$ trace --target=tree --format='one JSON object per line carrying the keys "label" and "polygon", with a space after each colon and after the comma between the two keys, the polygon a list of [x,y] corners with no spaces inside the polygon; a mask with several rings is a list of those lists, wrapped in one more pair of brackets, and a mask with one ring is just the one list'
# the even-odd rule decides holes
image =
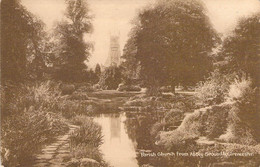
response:
{"label": "tree", "polygon": [[205,10],[203,5],[197,1],[186,0],[184,1],[180,0],[170,1],[162,0],[152,7],[144,9],[138,16],[139,20],[134,27],[137,30],[135,34],[136,45],[137,49],[136,54],[136,59],[140,62],[141,70],[141,78],[144,79],[146,85],[151,88],[170,84],[174,88],[176,84],[180,83],[184,85],[193,84],[202,79],[210,70],[211,64],[211,60],[208,55],[215,46],[219,39],[218,35],[211,25],[208,18],[204,13]]}
{"label": "tree", "polygon": [[100,77],[99,84],[102,88],[103,89],[113,90],[118,88],[118,86],[122,81],[122,69],[119,65],[119,67],[115,66],[111,66],[111,67],[106,68],[104,72],[103,71]]}
{"label": "tree", "polygon": [[133,23],[134,25],[135,23],[136,27],[133,27],[129,35],[129,38],[126,43],[124,47],[123,52],[122,59],[124,60],[121,65],[123,68],[123,73],[125,82],[131,82],[131,80],[136,79],[138,79],[140,76],[140,63],[137,59],[136,57],[137,53],[137,42],[136,40],[137,36],[137,32],[139,28],[138,25],[138,18],[136,18]]}
{"label": "tree", "polygon": [[3,0],[1,3],[1,69],[2,81],[11,80],[16,82],[21,81],[28,77],[28,68],[30,65],[30,57],[34,65],[34,63],[38,64],[35,68],[36,72],[39,68],[39,64],[44,65],[42,59],[40,41],[42,40],[43,32],[43,28],[44,24],[38,19],[23,7],[18,0]]}
{"label": "tree", "polygon": [[84,0],[66,0],[67,6],[65,15],[66,19],[58,24],[56,31],[56,33],[60,41],[59,42],[58,54],[62,60],[59,66],[60,70],[58,70],[58,79],[69,82],[74,81],[78,81],[82,80],[83,75],[87,67],[83,61],[87,61],[90,55],[90,50],[93,46],[89,43],[85,42],[84,38],[84,34],[91,32],[92,28],[91,21],[91,17],[89,14],[88,3]]}
{"label": "tree", "polygon": [[259,50],[260,52],[260,26],[259,22],[260,18],[260,12],[259,12],[249,17],[241,19],[233,32],[233,34],[225,39],[223,43],[222,56],[228,61],[227,66],[224,66],[224,69],[232,72],[237,71],[242,71],[246,73],[247,77],[250,76],[253,80],[253,84],[259,85],[259,79],[260,61],[259,56],[260,58]]}
{"label": "tree", "polygon": [[95,73],[99,78],[101,74],[101,68],[99,64],[96,64],[95,71]]}

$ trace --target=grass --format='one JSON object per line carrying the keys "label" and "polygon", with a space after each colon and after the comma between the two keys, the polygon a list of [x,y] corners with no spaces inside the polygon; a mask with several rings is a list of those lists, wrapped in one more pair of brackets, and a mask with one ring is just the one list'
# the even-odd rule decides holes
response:
{"label": "grass", "polygon": [[[80,130],[71,135],[75,145],[78,147],[80,143],[90,146],[88,152],[98,152],[98,146],[101,142],[101,129],[85,116],[76,116],[80,114],[87,115],[92,112],[92,108],[86,100],[86,95],[81,94],[78,96],[74,95],[70,97],[61,95],[61,92],[57,83],[50,81],[44,81],[46,82],[28,83],[14,86],[10,89],[6,89],[5,94],[12,92],[13,94],[12,98],[4,99],[5,103],[4,109],[2,117],[1,127],[1,141],[2,139],[1,150],[2,164],[5,166],[22,166],[32,159],[35,153],[36,153],[46,144],[53,141],[55,136],[64,134],[69,131],[68,124],[69,120],[72,120],[72,122],[81,125]],[[76,148],[75,150],[71,152],[77,152]]]}
{"label": "grass", "polygon": [[50,82],[44,82],[42,83],[20,85],[19,88],[16,88],[17,92],[13,98],[9,100],[4,109],[7,114],[3,116],[1,124],[2,125],[1,134],[2,143],[1,148],[2,163],[6,166],[18,166],[23,164],[27,161],[31,159],[34,154],[45,144],[53,140],[53,137],[59,135],[66,133],[69,129],[64,118],[62,117],[61,113],[55,110],[59,104],[59,93],[54,84]]}
{"label": "grass", "polygon": [[108,166],[103,159],[99,149],[100,146],[103,142],[103,137],[101,131],[101,127],[91,119],[84,115],[78,115],[71,119],[72,123],[73,123],[80,126],[80,128],[73,132],[70,137],[71,149],[70,155],[67,160],[69,164],[71,164],[75,166],[79,166],[82,165],[84,158],[88,159],[89,163],[93,163],[92,166],[104,166],[104,167]]}

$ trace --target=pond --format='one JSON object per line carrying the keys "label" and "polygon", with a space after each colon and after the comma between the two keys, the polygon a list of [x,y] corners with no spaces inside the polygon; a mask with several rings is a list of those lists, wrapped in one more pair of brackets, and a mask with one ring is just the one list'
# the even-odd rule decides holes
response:
{"label": "pond", "polygon": [[136,145],[135,141],[131,140],[127,132],[127,129],[125,125],[126,118],[126,114],[124,113],[112,113],[110,114],[101,114],[94,117],[94,121],[101,125],[102,129],[104,143],[101,146],[101,150],[104,155],[104,159],[111,165],[115,167],[138,167],[138,163],[136,157],[136,150],[135,152]]}

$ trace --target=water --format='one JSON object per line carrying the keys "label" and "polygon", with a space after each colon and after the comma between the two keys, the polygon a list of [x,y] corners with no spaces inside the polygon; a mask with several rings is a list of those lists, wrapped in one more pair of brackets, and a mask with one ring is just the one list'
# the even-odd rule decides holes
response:
{"label": "water", "polygon": [[127,128],[125,127],[125,123],[126,117],[125,113],[117,113],[115,114],[101,114],[97,116],[94,117],[94,121],[101,125],[102,129],[104,143],[101,146],[101,150],[104,155],[104,159],[111,165],[115,167],[138,167],[138,163],[136,159],[136,152],[135,150],[136,144],[134,140],[130,139],[128,134],[127,133]]}

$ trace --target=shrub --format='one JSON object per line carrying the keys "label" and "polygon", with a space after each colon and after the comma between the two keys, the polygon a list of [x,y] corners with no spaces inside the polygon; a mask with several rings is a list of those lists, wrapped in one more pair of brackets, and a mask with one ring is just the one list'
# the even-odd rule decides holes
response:
{"label": "shrub", "polygon": [[87,115],[92,112],[93,112],[93,109],[89,103],[90,102],[88,102],[84,100],[77,101],[73,100],[69,100],[67,97],[61,100],[60,101],[59,105],[57,109],[59,111],[60,111],[65,118],[69,119],[77,115],[78,114],[83,114]]}
{"label": "shrub", "polygon": [[226,105],[220,105],[218,106],[213,106],[205,115],[204,122],[204,126],[205,134],[208,138],[213,139],[218,137],[224,133],[228,125],[228,112],[230,111],[230,107]]}
{"label": "shrub", "polygon": [[60,87],[63,95],[70,94],[72,94],[75,90],[75,86],[71,84],[61,84],[61,86]]}
{"label": "shrub", "polygon": [[119,67],[111,66],[113,67],[110,67],[106,68],[104,72],[102,73],[98,84],[100,85],[102,89],[109,89],[107,90],[115,89],[113,90],[117,89],[118,85],[121,83],[123,78],[122,73],[122,69]]}
{"label": "shrub", "polygon": [[180,124],[184,117],[184,114],[182,110],[177,109],[174,109],[170,110],[170,111],[166,113],[165,118],[164,116],[166,124],[169,125],[176,126]]}
{"label": "shrub", "polygon": [[95,123],[90,119],[84,119],[84,121],[81,117],[81,119],[77,119],[81,122],[81,124],[80,128],[73,132],[70,137],[71,142],[72,146],[76,146],[80,144],[85,144],[90,145],[95,147],[99,147],[102,143],[103,142],[102,139],[101,127]]}
{"label": "shrub", "polygon": [[107,164],[103,161],[102,156],[102,155],[99,150],[99,146],[101,145],[103,141],[103,137],[101,131],[101,127],[92,120],[86,116],[82,115],[76,115],[72,120],[73,123],[78,125],[81,127],[80,128],[71,133],[70,139],[71,147],[70,159],[76,159],[76,162],[82,164],[82,160],[85,158],[90,158],[94,161],[96,161],[100,164],[96,166],[107,166]]}
{"label": "shrub", "polygon": [[56,110],[58,105],[58,97],[60,93],[58,89],[57,85],[51,82],[43,82],[41,83],[32,84],[28,83],[25,85],[18,86],[15,88],[16,92],[16,96],[15,96],[7,102],[5,110],[10,114],[2,119],[2,130],[1,128],[2,137],[1,154],[4,166],[16,166],[24,162],[29,159],[47,142],[51,140],[54,136],[65,133],[68,129],[68,127],[64,120],[61,116]]}
{"label": "shrub", "polygon": [[[12,115],[2,123],[2,128],[1,132],[2,136],[2,149],[6,150],[4,154],[2,151],[2,157],[3,163],[7,166],[16,166],[19,164],[21,164],[32,157],[32,155],[38,151],[43,145],[51,140],[55,136],[63,134],[68,130],[68,126],[64,122],[63,118],[59,114],[46,112],[41,110],[36,110],[31,109],[23,111],[19,114]],[[10,153],[6,156],[6,152]]]}
{"label": "shrub", "polygon": [[152,125],[150,133],[152,137],[156,137],[159,133],[159,132],[163,130],[165,126],[165,123],[160,123],[158,122]]}
{"label": "shrub", "polygon": [[72,124],[79,125],[81,125],[85,122],[83,121],[89,120],[89,117],[85,115],[77,115],[71,119]]}
{"label": "shrub", "polygon": [[245,144],[255,144],[260,141],[260,135],[259,131],[260,125],[259,121],[260,119],[260,114],[258,104],[259,106],[259,94],[257,89],[252,87],[252,83],[251,80],[244,77],[241,77],[239,80],[238,78],[230,85],[230,89],[226,98],[231,105],[231,109],[229,115],[229,124],[227,132],[225,135],[221,136],[222,139],[227,141]]}
{"label": "shrub", "polygon": [[77,159],[86,158],[86,157],[89,158],[93,159],[99,162],[103,161],[102,160],[102,155],[97,147],[92,146],[90,145],[84,144],[80,144],[72,148],[71,152],[71,156]]}
{"label": "shrub", "polygon": [[216,71],[212,72],[210,77],[204,82],[200,82],[195,89],[197,98],[198,98],[200,103],[208,105],[209,104],[218,104],[225,101],[225,97],[229,89],[229,86],[232,81],[234,78],[234,74],[225,74],[227,75],[221,74],[218,70],[214,70]]}
{"label": "shrub", "polygon": [[166,132],[162,132],[160,135],[160,139],[158,143],[159,145],[163,145],[165,149],[166,148],[169,151],[177,149],[180,151],[182,151],[184,148],[189,147],[189,144],[194,144],[194,140],[198,138],[198,136],[194,134],[191,134],[187,132],[176,129],[177,130]]}

